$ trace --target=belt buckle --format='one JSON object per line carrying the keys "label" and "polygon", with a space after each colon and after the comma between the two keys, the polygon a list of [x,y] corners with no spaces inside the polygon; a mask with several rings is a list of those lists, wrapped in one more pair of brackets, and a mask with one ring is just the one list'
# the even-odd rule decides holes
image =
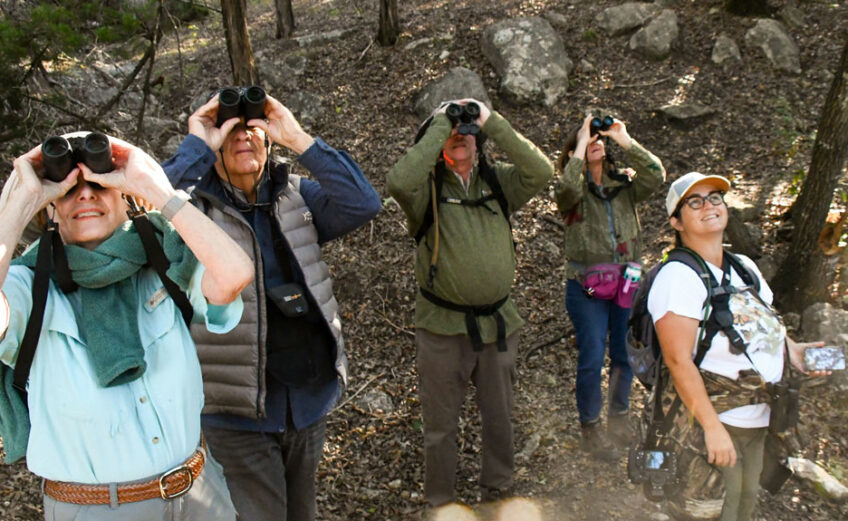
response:
{"label": "belt buckle", "polygon": [[[159,477],[159,489],[161,497],[165,500],[171,500],[184,495],[190,490],[193,484],[193,475],[191,469],[186,465],[181,465],[166,472]],[[170,494],[166,489],[167,485],[166,481],[169,477],[177,475],[184,472],[187,476],[187,485],[179,491]]]}

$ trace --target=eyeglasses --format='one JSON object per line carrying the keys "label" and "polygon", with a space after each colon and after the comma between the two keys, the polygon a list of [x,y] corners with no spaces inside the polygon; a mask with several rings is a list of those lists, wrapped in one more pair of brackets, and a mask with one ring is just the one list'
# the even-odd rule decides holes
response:
{"label": "eyeglasses", "polygon": [[724,204],[724,192],[720,191],[712,191],[705,196],[697,195],[693,195],[683,200],[683,202],[693,210],[698,210],[704,207],[707,200],[714,206],[718,206]]}

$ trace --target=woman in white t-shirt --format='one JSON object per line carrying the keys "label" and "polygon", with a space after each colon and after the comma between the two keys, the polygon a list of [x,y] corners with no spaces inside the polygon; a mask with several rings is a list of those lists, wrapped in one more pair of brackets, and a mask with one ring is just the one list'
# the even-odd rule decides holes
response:
{"label": "woman in white t-shirt", "polygon": [[[756,503],[763,460],[763,446],[769,422],[770,407],[766,403],[743,406],[718,414],[709,399],[703,378],[693,361],[697,348],[697,338],[708,291],[694,270],[678,261],[663,266],[649,292],[648,309],[653,318],[664,358],[679,397],[702,427],[709,462],[719,467],[724,477],[725,495],[721,521],[749,520]],[[728,304],[734,316],[734,327],[746,343],[745,353],[734,354],[724,333],[716,333],[699,369],[737,380],[741,371],[755,371],[768,383],[781,380],[784,362],[784,345],[788,346],[790,362],[803,372],[803,353],[806,348],[822,343],[797,343],[788,338],[781,322],[770,308],[772,292],[750,258],[741,258],[760,279],[759,300],[750,292],[733,293]],[[672,183],[665,203],[671,225],[676,231],[678,245],[687,247],[700,255],[719,282],[723,276],[723,234],[728,222],[728,210],[722,197],[730,188],[730,183],[723,177],[691,172]],[[730,285],[738,287],[745,285],[740,274],[730,268]]]}

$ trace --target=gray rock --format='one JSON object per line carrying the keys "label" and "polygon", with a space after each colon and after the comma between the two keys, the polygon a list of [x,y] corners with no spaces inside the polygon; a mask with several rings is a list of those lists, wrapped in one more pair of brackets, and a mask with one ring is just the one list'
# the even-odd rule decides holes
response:
{"label": "gray rock", "polygon": [[805,24],[804,13],[796,6],[790,5],[786,5],[777,12],[783,22],[788,26],[797,29],[803,28]]}
{"label": "gray rock", "polygon": [[434,41],[434,37],[429,37],[427,38],[422,38],[408,43],[403,49],[407,51],[413,50],[423,45],[428,45]]}
{"label": "gray rock", "polygon": [[298,54],[288,54],[284,59],[274,61],[272,65],[268,66],[267,65],[262,68],[262,84],[266,91],[277,97],[280,91],[293,91],[297,90],[299,84],[298,79],[306,69],[308,67],[309,61],[306,57]]}
{"label": "gray rock", "polygon": [[372,413],[380,411],[384,413],[390,413],[394,411],[394,406],[391,398],[384,392],[378,389],[370,389],[357,399],[356,404],[362,409]]}
{"label": "gray rock", "polygon": [[629,2],[623,4],[605,9],[596,16],[595,21],[605,36],[617,36],[628,32],[641,26],[652,16],[659,10],[653,3],[639,2]]}
{"label": "gray rock", "polygon": [[728,207],[734,209],[738,212],[738,216],[743,222],[748,223],[755,221],[759,218],[761,211],[746,197],[740,192],[736,191],[732,191],[725,195],[725,201]]}
{"label": "gray rock", "polygon": [[717,37],[712,52],[711,58],[713,62],[718,65],[722,65],[730,61],[737,62],[741,60],[741,54],[739,48],[733,39],[723,34]]}
{"label": "gray rock", "polygon": [[[769,282],[773,279],[777,272],[778,265],[770,255],[763,255],[755,261],[764,279]],[[800,315],[794,314],[797,318],[797,323],[793,329],[797,330],[800,323]],[[784,322],[788,325],[786,317],[787,313],[784,317]]]}
{"label": "gray rock", "polygon": [[833,307],[828,303],[815,303],[803,311],[801,323],[805,338],[824,341],[826,344],[844,346],[848,346],[848,311]]}
{"label": "gray rock", "polygon": [[827,499],[842,502],[848,500],[848,488],[827,472],[824,468],[813,462],[803,458],[795,458],[789,457],[788,464],[794,475],[811,486],[819,495]]}
{"label": "gray rock", "polygon": [[657,111],[672,120],[686,121],[713,114],[716,110],[696,102],[673,105],[667,105],[660,107]]}
{"label": "gray rock", "polygon": [[183,140],[185,136],[175,134],[170,137],[162,147],[164,157],[171,157],[177,150],[179,146]]}
{"label": "gray rock", "polygon": [[292,40],[300,47],[307,47],[321,45],[339,40],[349,35],[358,31],[356,28],[348,28],[346,29],[341,29],[320,33],[306,35],[295,38]]}
{"label": "gray rock", "polygon": [[571,20],[565,15],[557,12],[551,11],[546,11],[542,16],[551,23],[551,25],[559,29],[568,29],[571,25]]}
{"label": "gray rock", "polygon": [[443,101],[465,98],[473,98],[483,102],[491,108],[491,102],[482,80],[478,74],[466,68],[457,67],[452,69],[442,77],[427,84],[418,92],[413,101],[413,109],[416,115],[421,119],[428,117],[433,110]]}
{"label": "gray rock", "polygon": [[677,39],[679,31],[676,14],[673,10],[667,9],[663,11],[647,25],[635,33],[631,38],[629,43],[631,50],[635,51],[653,60],[662,60],[668,57],[670,53],[672,43]]}
{"label": "gray rock", "polygon": [[304,91],[297,91],[287,97],[283,103],[291,110],[300,123],[310,125],[315,123],[320,116],[325,110],[325,104],[320,95]]}
{"label": "gray rock", "polygon": [[540,432],[536,431],[530,435],[525,444],[523,448],[516,454],[516,458],[520,461],[526,461],[535,453],[538,448],[540,444],[541,436]]}
{"label": "gray rock", "polygon": [[782,71],[797,74],[801,73],[800,60],[800,50],[781,22],[770,19],[759,19],[753,27],[746,32],[745,39],[746,45],[753,47],[759,47],[765,54],[775,68]]}
{"label": "gray rock", "polygon": [[562,40],[559,35],[547,21],[539,17],[528,17],[504,21],[486,28],[482,37],[482,50],[501,78],[500,91],[507,97],[519,103],[529,103],[542,102],[548,106],[552,105],[566,92],[568,84],[568,75],[573,67],[572,61],[567,57]]}

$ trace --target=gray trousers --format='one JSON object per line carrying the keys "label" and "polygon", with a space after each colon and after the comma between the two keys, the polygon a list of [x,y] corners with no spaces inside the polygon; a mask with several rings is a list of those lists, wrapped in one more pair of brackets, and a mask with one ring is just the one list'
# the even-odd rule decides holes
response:
{"label": "gray trousers", "polygon": [[186,495],[167,501],[158,498],[138,502],[126,503],[113,507],[109,505],[79,505],[61,502],[44,495],[43,502],[46,521],[235,521],[236,515],[227,487],[220,464],[208,455],[202,471]]}
{"label": "gray trousers", "polygon": [[512,485],[514,464],[512,413],[518,333],[514,333],[507,338],[507,352],[499,352],[495,343],[485,344],[480,352],[473,351],[469,337],[465,335],[444,336],[417,328],[416,333],[417,359],[416,363],[419,380],[419,389],[424,421],[425,497],[430,505],[436,507],[455,500],[455,488],[457,461],[457,433],[459,417],[469,381],[476,387],[476,401],[481,414],[482,432],[482,458],[479,484],[485,490],[495,491],[506,489]]}
{"label": "gray trousers", "polygon": [[737,455],[737,463],[732,467],[720,467],[724,479],[725,489],[725,496],[720,521],[748,521],[752,519],[753,511],[757,504],[759,488],[759,480],[763,467],[764,445],[768,428],[757,428],[751,429],[734,427],[725,425],[734,445]]}
{"label": "gray trousers", "polygon": [[243,521],[313,521],[316,517],[317,508],[315,483],[318,464],[321,458],[326,431],[326,417],[300,431],[290,428],[285,433],[265,433],[204,427],[204,433],[208,444],[221,462],[239,518]]}

